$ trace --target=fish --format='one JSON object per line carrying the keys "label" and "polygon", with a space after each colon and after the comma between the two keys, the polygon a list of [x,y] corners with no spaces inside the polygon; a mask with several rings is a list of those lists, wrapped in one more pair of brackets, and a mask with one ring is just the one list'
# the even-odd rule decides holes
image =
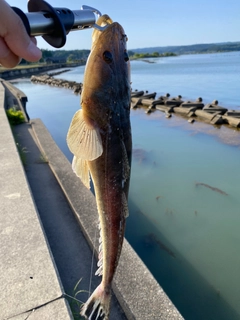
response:
{"label": "fish", "polygon": [[134,148],[132,151],[132,155],[134,160],[138,161],[139,164],[146,163],[150,160],[150,158],[152,155],[152,151],[147,151],[141,148]]}
{"label": "fish", "polygon": [[198,186],[203,186],[212,190],[213,191],[220,193],[220,194],[225,195],[227,196],[228,194],[224,191],[218,188],[210,186],[210,185],[203,183],[196,182],[195,185]]}
{"label": "fish", "polygon": [[74,115],[67,134],[67,143],[70,150],[74,154],[72,165],[73,170],[86,187],[90,189],[90,176],[93,182],[99,218],[100,230],[100,240],[98,268],[96,275],[102,276],[101,282],[81,309],[81,315],[88,319],[109,319],[112,281],[117,268],[123,244],[126,221],[128,214],[128,198],[131,168],[132,148],[132,139],[130,117],[131,94],[130,71],[130,63],[126,47],[127,37],[122,26],[118,23],[113,21],[108,15],[102,15],[97,22],[98,26],[105,27],[103,31],[94,29],[92,36],[92,45],[85,69],[81,99],[81,108]]}
{"label": "fish", "polygon": [[173,258],[176,258],[176,256],[174,252],[169,248],[159,239],[157,237],[154,233],[149,233],[151,234],[146,235],[144,241],[145,245],[149,247],[156,245],[161,249],[167,253]]}

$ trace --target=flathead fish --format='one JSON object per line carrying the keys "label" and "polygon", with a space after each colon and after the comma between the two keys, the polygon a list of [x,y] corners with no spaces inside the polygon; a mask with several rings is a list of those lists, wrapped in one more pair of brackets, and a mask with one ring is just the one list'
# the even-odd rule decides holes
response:
{"label": "flathead fish", "polygon": [[128,215],[128,203],[127,205],[130,175],[132,144],[130,120],[130,103],[131,99],[130,78],[130,68],[126,45],[127,37],[121,25],[111,20],[106,14],[98,19],[97,24],[107,27],[103,31],[93,30],[92,47],[86,66],[81,97],[81,103],[82,109],[76,112],[70,126],[67,137],[67,141],[69,148],[74,155],[72,166],[74,171],[86,186],[90,189],[90,176],[93,181],[100,223],[100,243],[97,275],[102,275],[102,281],[84,305],[81,311],[82,315],[89,319],[109,319],[109,314],[111,295],[111,285],[118,263],[123,243],[125,227],[125,220]]}

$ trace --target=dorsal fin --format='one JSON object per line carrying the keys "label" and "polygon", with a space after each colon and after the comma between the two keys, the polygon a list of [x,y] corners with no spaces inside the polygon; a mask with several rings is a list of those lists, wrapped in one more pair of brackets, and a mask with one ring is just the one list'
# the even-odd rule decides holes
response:
{"label": "dorsal fin", "polygon": [[67,143],[70,150],[78,159],[82,158],[80,159],[91,161],[97,158],[102,154],[103,150],[101,138],[98,128],[91,124],[86,122],[83,115],[83,110],[78,110],[75,114],[70,125],[69,130],[67,136]]}

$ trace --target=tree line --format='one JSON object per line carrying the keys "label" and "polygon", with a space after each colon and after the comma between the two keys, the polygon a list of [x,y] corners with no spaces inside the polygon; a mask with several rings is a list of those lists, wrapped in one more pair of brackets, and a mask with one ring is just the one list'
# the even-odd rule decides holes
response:
{"label": "tree line", "polygon": [[[39,62],[42,63],[57,63],[66,62],[64,63],[73,62],[85,62],[87,59],[90,52],[91,51],[86,49],[78,50],[54,50],[42,49],[42,57]],[[135,53],[134,51],[130,50],[128,52],[130,59],[137,59],[153,57],[162,57],[175,56],[176,54],[172,52],[161,53],[157,52],[149,53]],[[30,63],[23,59],[20,64],[30,64]]]}
{"label": "tree line", "polygon": [[172,52],[158,53],[160,52],[155,52],[151,53],[135,53],[129,57],[132,59],[136,59],[149,58],[166,57],[176,56],[178,55]]}
{"label": "tree line", "polygon": [[[91,51],[86,49],[78,50],[54,50],[42,49],[42,57],[39,62],[41,63],[48,62],[56,63],[63,62],[82,62],[86,61],[88,56],[90,52]],[[21,64],[30,64],[30,63],[23,59],[22,58]]]}

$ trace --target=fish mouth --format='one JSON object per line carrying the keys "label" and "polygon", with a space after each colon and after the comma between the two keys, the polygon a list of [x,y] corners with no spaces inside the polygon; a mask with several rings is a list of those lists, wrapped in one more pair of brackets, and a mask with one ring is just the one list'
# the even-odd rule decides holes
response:
{"label": "fish mouth", "polygon": [[94,28],[92,36],[93,43],[94,42],[99,38],[100,34],[105,32],[108,27],[109,26],[113,24],[113,20],[107,15],[105,14],[101,16],[100,16],[96,23],[96,26],[98,26],[101,28]]}
{"label": "fish mouth", "polygon": [[105,14],[100,17],[99,18],[96,23],[98,25],[101,27],[107,27],[105,26],[109,25],[113,23],[113,20],[106,14]]}
{"label": "fish mouth", "polygon": [[93,31],[92,38],[92,44],[95,44],[96,42],[99,38],[100,37],[102,38],[111,33],[117,35],[117,34],[121,34],[124,35],[124,31],[121,25],[117,22],[113,22],[113,20],[106,14],[105,14],[100,17],[99,18],[96,23],[99,27],[103,28],[103,30],[94,29]]}

